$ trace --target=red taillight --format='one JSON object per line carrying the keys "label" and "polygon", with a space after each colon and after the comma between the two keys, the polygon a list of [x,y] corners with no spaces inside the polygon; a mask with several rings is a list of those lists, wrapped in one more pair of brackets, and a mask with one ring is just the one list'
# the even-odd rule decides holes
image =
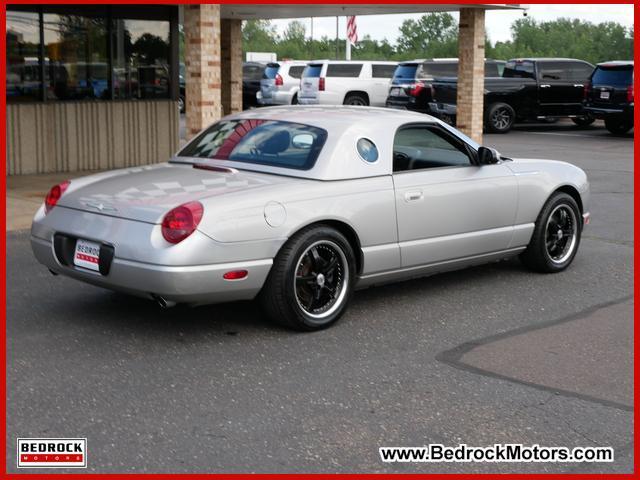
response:
{"label": "red taillight", "polygon": [[410,85],[406,90],[407,94],[411,96],[416,97],[426,88],[425,84],[421,82],[417,82],[415,83]]}
{"label": "red taillight", "polygon": [[237,271],[232,271],[226,272],[223,276],[224,279],[229,280],[238,280],[246,278],[248,274],[248,270],[235,270]]}
{"label": "red taillight", "polygon": [[275,85],[278,86],[282,86],[283,84],[283,79],[281,75],[280,74],[276,74],[275,79]]}
{"label": "red taillight", "polygon": [[629,85],[627,88],[627,101],[630,103],[634,102],[634,87],[633,85]]}
{"label": "red taillight", "polygon": [[318,86],[318,90],[321,91],[325,91],[325,79],[324,77],[320,77],[319,79]]}
{"label": "red taillight", "polygon": [[45,213],[48,213],[57,203],[68,187],[70,183],[69,181],[65,181],[61,183],[52,187],[48,193],[45,198]]}
{"label": "red taillight", "polygon": [[203,214],[203,207],[201,203],[196,201],[186,203],[175,208],[168,212],[164,217],[162,223],[162,234],[166,241],[173,244],[177,244],[192,234],[198,226]]}
{"label": "red taillight", "polygon": [[584,84],[583,93],[583,99],[587,101],[588,97],[590,90],[590,84],[591,83],[587,82]]}

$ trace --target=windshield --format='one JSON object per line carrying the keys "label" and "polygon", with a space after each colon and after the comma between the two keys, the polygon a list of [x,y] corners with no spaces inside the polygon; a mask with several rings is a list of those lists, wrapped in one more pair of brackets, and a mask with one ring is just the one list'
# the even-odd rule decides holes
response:
{"label": "windshield", "polygon": [[178,156],[206,158],[303,170],[308,170],[312,168],[327,138],[327,132],[319,128],[296,123],[270,120],[251,119],[249,120],[231,120],[218,122],[210,127],[180,152]]}
{"label": "windshield", "polygon": [[630,66],[622,66],[618,67],[597,67],[593,75],[591,82],[595,84],[615,86],[627,86],[633,83],[633,68]]}

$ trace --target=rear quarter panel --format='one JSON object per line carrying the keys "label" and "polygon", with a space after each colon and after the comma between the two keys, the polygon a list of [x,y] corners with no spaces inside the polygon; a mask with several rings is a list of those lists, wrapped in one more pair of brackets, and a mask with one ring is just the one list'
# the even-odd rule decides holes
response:
{"label": "rear quarter panel", "polygon": [[540,160],[519,159],[506,164],[514,173],[518,179],[519,200],[516,225],[534,222],[548,198],[559,188],[568,186],[574,188],[580,195],[584,213],[589,211],[589,184],[585,172],[576,166],[564,162],[549,160]]}

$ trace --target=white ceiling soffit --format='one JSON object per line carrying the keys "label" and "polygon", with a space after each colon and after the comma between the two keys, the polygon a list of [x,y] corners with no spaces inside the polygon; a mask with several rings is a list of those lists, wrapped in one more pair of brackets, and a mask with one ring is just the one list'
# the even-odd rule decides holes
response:
{"label": "white ceiling soffit", "polygon": [[312,17],[342,16],[353,15],[371,15],[457,11],[461,8],[481,8],[486,10],[509,9],[526,9],[529,5],[521,4],[346,4],[340,5],[322,4],[221,4],[221,18],[252,19],[303,18]]}

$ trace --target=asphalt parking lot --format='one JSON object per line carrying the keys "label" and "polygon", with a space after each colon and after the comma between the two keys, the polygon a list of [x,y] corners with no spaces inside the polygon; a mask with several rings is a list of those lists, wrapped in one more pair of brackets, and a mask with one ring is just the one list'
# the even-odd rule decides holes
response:
{"label": "asphalt parking lot", "polygon": [[[631,472],[633,468],[633,314],[633,137],[611,137],[600,124],[584,129],[564,124],[520,126],[507,135],[487,135],[484,142],[508,156],[563,159],[584,168],[591,179],[591,220],[572,268],[555,276],[529,273],[515,260],[357,292],[349,311],[333,329],[311,334],[294,333],[268,324],[253,303],[159,310],[154,304],[51,275],[32,258],[26,231],[7,234],[7,331],[8,365],[7,460],[10,471],[15,471],[15,437],[87,437],[89,472],[554,472]],[[428,444],[488,446],[497,443],[556,446],[614,446],[617,458],[610,464],[382,464],[377,453],[380,446],[418,446]]]}

